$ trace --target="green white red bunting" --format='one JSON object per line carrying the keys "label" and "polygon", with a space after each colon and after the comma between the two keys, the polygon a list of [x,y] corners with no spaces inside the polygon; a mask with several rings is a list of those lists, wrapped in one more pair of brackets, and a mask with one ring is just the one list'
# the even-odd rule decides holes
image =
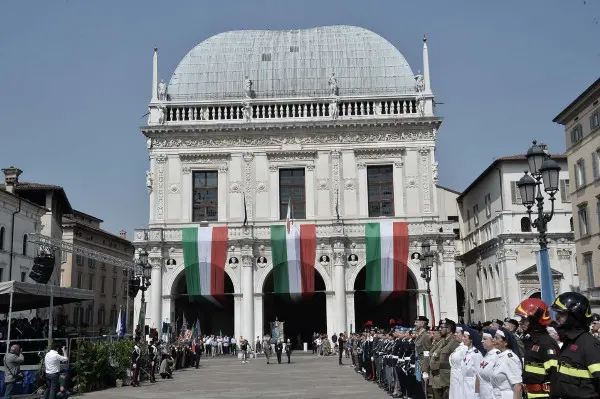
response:
{"label": "green white red bunting", "polygon": [[408,265],[407,267],[409,245],[408,226],[408,222],[380,222],[378,223],[368,223],[365,228],[366,248],[366,291],[371,292],[398,292],[407,290]]}
{"label": "green white red bunting", "polygon": [[228,227],[223,226],[198,227],[184,228],[182,232],[182,240],[186,280],[188,293],[189,296],[197,296],[208,297],[224,295],[224,278],[227,253],[228,231]]}

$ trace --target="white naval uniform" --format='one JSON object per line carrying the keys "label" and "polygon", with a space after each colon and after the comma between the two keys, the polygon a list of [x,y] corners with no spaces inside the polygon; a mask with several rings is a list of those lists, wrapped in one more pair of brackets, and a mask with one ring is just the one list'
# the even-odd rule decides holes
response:
{"label": "white naval uniform", "polygon": [[496,349],[490,349],[485,356],[482,361],[481,361],[477,370],[477,373],[479,377],[480,399],[494,399],[493,388],[491,380],[493,376],[493,368],[496,363],[498,357],[501,352]]}
{"label": "white naval uniform", "polygon": [[513,389],[514,385],[522,383],[522,366],[519,357],[513,353],[509,348],[503,352],[499,354],[496,363],[493,368],[493,373],[492,382],[494,397],[497,399],[514,399]]}
{"label": "white naval uniform", "polygon": [[461,364],[461,372],[463,376],[463,398],[468,399],[475,399],[475,387],[477,372],[480,365],[483,360],[483,355],[477,348],[471,347],[467,351]]}
{"label": "white naval uniform", "polygon": [[451,367],[450,381],[449,394],[449,398],[463,398],[462,383],[462,377],[461,364],[464,357],[468,349],[468,348],[465,344],[461,342],[459,346],[452,353],[449,358],[449,362]]}

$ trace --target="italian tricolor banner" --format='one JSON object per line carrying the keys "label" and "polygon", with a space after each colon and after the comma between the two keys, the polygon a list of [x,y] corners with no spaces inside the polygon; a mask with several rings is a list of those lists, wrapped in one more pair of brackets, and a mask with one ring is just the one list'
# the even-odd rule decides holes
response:
{"label": "italian tricolor banner", "polygon": [[207,227],[200,227],[184,228],[182,232],[182,241],[187,288],[189,296],[204,297],[224,296],[224,284],[225,266],[227,254],[228,231],[228,227],[224,226]]}
{"label": "italian tricolor banner", "polygon": [[407,288],[408,266],[407,266],[409,246],[408,226],[408,222],[382,222],[378,223],[368,223],[365,228],[366,244],[366,283],[365,290],[368,292],[384,292],[384,293],[405,291]]}
{"label": "italian tricolor banner", "polygon": [[290,223],[289,218],[286,225],[271,226],[271,241],[273,265],[274,285],[275,294],[289,294],[294,298],[301,296],[311,296],[314,291],[314,268],[316,256],[316,226],[312,224],[305,224],[299,225]]}

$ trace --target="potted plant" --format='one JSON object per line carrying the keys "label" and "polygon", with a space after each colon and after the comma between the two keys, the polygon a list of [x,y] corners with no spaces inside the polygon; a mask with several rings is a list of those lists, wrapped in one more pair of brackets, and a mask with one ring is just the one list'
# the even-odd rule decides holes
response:
{"label": "potted plant", "polygon": [[129,370],[131,367],[131,354],[133,350],[134,344],[132,340],[125,339],[121,339],[112,342],[111,347],[111,364],[115,379],[115,383],[117,387],[121,387],[124,383],[124,381],[128,376]]}

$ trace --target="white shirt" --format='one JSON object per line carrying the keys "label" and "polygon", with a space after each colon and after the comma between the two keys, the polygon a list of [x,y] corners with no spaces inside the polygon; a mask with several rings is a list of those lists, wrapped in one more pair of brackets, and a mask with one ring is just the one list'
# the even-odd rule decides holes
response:
{"label": "white shirt", "polygon": [[54,374],[59,373],[60,369],[60,362],[67,362],[68,358],[60,355],[54,350],[50,350],[45,356],[45,370],[46,374]]}
{"label": "white shirt", "polygon": [[517,384],[522,384],[522,366],[518,356],[513,353],[510,349],[509,349],[502,352],[498,357],[496,363],[493,368],[493,376],[491,380],[493,387],[501,391],[512,391],[512,387]]}

